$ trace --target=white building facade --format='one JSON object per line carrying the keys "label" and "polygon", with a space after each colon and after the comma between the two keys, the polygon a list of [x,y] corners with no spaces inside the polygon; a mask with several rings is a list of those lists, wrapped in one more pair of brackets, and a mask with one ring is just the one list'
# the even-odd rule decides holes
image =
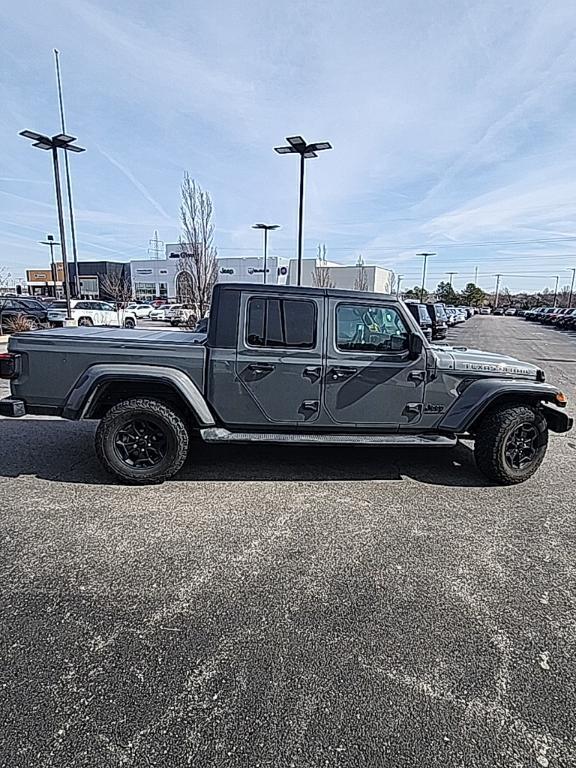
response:
{"label": "white building facade", "polygon": [[[316,259],[304,259],[302,265],[302,285],[313,286],[327,283],[336,288],[355,290],[361,284],[364,290],[381,293],[392,293],[394,275],[392,271],[379,266],[351,266],[328,262],[318,263]],[[149,301],[159,298],[173,301],[179,297],[178,282],[180,270],[179,262],[181,254],[181,244],[167,244],[164,259],[151,259],[132,261],[130,265],[131,278],[134,296],[137,300]],[[264,257],[217,257],[217,282],[264,283]],[[288,285],[297,285],[297,260],[270,255],[267,260],[266,282],[270,284]],[[318,278],[323,270],[327,272],[323,280]]]}

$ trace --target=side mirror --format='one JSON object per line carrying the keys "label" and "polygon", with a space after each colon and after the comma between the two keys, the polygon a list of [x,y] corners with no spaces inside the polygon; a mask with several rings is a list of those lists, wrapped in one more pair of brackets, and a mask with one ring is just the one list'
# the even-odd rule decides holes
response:
{"label": "side mirror", "polygon": [[423,341],[422,337],[418,334],[412,332],[409,339],[409,347],[410,357],[413,359],[417,359],[422,354],[423,348]]}

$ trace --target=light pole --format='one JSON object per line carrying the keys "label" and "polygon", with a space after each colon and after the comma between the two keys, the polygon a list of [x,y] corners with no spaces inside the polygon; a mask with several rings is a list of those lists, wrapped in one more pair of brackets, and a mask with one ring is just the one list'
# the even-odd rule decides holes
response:
{"label": "light pole", "polygon": [[[68,155],[65,153],[64,157],[68,207],[74,266],[74,289],[75,297],[80,297],[80,284],[77,247],[74,215],[73,207],[71,181]],[[66,135],[66,131],[61,77],[59,57],[59,51],[54,49],[60,115],[61,129],[63,135]]]}
{"label": "light pole", "polygon": [[71,320],[70,290],[66,246],[62,200],[58,154],[58,148],[65,151],[82,152],[86,149],[73,144],[76,138],[63,133],[50,137],[29,130],[21,131],[19,135],[32,140],[34,147],[52,152],[54,179],[59,226],[61,250],[63,265],[64,288],[67,307],[67,319]]}
{"label": "light pole", "polygon": [[309,144],[300,136],[286,137],[289,146],[274,147],[274,150],[279,154],[286,154],[295,153],[300,155],[299,196],[298,237],[298,248],[297,252],[298,260],[297,285],[301,286],[302,272],[303,230],[304,196],[304,186],[305,160],[317,157],[317,152],[332,149],[332,145],[328,142],[318,142]]}
{"label": "light pole", "polygon": [[415,255],[422,256],[424,260],[423,263],[423,267],[422,280],[420,300],[422,304],[424,300],[425,285],[426,275],[427,261],[428,257],[437,255],[436,253],[430,252],[423,252]]}
{"label": "light pole", "polygon": [[400,288],[402,280],[404,276],[400,274],[401,275],[397,275],[396,292],[396,299],[398,300],[400,297]]}
{"label": "light pole", "polygon": [[264,234],[263,254],[264,256],[264,273],[263,282],[267,284],[267,268],[268,246],[268,232],[279,229],[281,225],[270,225],[261,223],[257,223],[252,226],[253,229],[263,230]]}
{"label": "light pole", "polygon": [[53,294],[56,299],[56,293],[57,271],[54,258],[54,245],[59,245],[61,244],[54,241],[54,235],[48,234],[45,241],[40,241],[39,240],[40,244],[48,245],[50,249],[51,268],[53,287]]}
{"label": "light pole", "polygon": [[474,285],[477,286],[478,276],[478,266],[475,267],[474,281]]}
{"label": "light pole", "polygon": [[571,308],[572,301],[573,295],[575,278],[576,272],[576,268],[567,268],[569,269],[567,270],[572,272],[572,277],[569,296],[568,304],[568,308]]}
{"label": "light pole", "polygon": [[559,281],[559,276],[555,276],[556,284],[555,282],[555,286],[554,301],[553,306],[555,309],[557,302],[558,289]]}

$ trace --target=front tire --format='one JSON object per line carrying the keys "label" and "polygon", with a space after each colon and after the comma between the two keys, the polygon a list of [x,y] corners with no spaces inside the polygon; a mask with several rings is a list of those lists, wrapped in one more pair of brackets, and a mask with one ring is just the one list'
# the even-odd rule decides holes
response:
{"label": "front tire", "polygon": [[96,432],[95,445],[98,458],[105,469],[126,483],[139,485],[160,483],[177,473],[186,460],[189,443],[189,434],[180,416],[165,403],[148,399],[138,398],[121,402],[111,408],[101,421]]}
{"label": "front tire", "polygon": [[133,329],[136,327],[136,323],[134,319],[132,318],[126,318],[124,322],[124,328],[129,329]]}
{"label": "front tire", "polygon": [[527,406],[505,406],[493,411],[482,420],[477,429],[474,452],[477,466],[484,475],[502,485],[512,485],[526,481],[537,471],[544,458],[548,442],[548,430],[545,418],[537,409]]}

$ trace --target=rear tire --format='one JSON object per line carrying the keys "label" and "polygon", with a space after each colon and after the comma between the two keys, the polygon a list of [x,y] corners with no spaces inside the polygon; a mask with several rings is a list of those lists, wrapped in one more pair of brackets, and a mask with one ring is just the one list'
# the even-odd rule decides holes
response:
{"label": "rear tire", "polygon": [[545,456],[548,440],[548,430],[545,418],[537,409],[527,406],[502,406],[485,417],[477,427],[474,451],[476,463],[481,472],[490,479],[502,485],[512,485],[526,481],[537,471]]}
{"label": "rear tire", "polygon": [[158,401],[141,398],[137,398],[121,402],[111,408],[101,421],[96,432],[95,445],[98,458],[104,468],[125,483],[139,485],[160,483],[177,473],[186,460],[189,444],[189,434],[180,416],[167,405]]}

